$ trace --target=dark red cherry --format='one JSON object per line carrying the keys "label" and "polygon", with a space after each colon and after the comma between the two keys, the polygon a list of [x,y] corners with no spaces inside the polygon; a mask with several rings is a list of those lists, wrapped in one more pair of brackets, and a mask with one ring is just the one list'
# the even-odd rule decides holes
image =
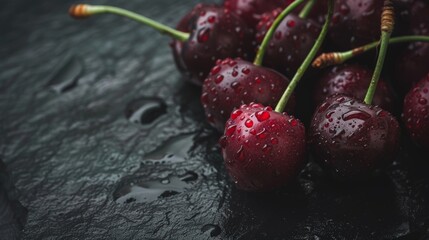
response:
{"label": "dark red cherry", "polygon": [[[317,106],[324,101],[326,97],[330,96],[337,93],[343,94],[354,98],[363,100],[364,99],[372,78],[373,72],[361,65],[355,64],[348,65],[342,65],[331,67],[323,72],[320,78],[313,86],[313,106]],[[382,79],[380,79],[377,86],[376,92],[373,99],[373,105],[376,105],[388,111],[394,111],[394,94],[387,82]]]}
{"label": "dark red cherry", "polygon": [[408,132],[413,141],[423,148],[429,149],[429,73],[424,78],[417,83],[413,89],[409,91],[404,100],[403,113],[403,121]]}
{"label": "dark red cherry", "polygon": [[[176,26],[176,29],[183,32],[188,32],[192,31],[192,26],[193,24],[200,15],[201,12],[206,12],[207,10],[219,8],[216,5],[212,4],[199,3],[188,13],[180,20]],[[173,39],[171,43],[171,47],[173,52],[174,59],[177,67],[181,72],[185,72],[186,66],[181,57],[181,54],[184,42],[174,39]]]}
{"label": "dark red cherry", "polygon": [[[252,102],[258,102],[267,106],[275,107],[289,83],[289,79],[275,71],[264,67],[254,65],[253,63],[239,59],[229,59],[219,60],[215,66],[211,70],[208,77],[204,82],[202,91],[201,100],[203,106],[209,123],[222,132],[226,122],[233,110],[243,104],[248,104]],[[295,104],[295,100],[292,96],[287,106],[287,111],[293,111]]]}
{"label": "dark red cherry", "polygon": [[251,37],[250,32],[246,24],[235,14],[220,7],[209,7],[199,11],[199,15],[191,25],[190,30],[191,35],[189,39],[183,43],[182,49],[180,55],[185,67],[185,72],[193,83],[200,85],[207,76],[210,70],[215,63],[217,59],[223,59],[229,57],[238,57],[249,58],[254,57],[246,55],[251,51]]}
{"label": "dark red cherry", "polygon": [[[302,63],[305,58],[314,44],[321,29],[319,24],[312,20],[299,18],[297,14],[291,13],[283,20],[276,30],[273,37],[270,41],[265,54],[263,62],[263,65],[274,69],[282,73],[291,78]],[[263,15],[257,27],[256,40],[260,45],[266,33],[271,26],[276,17],[281,13],[282,9],[277,9]]]}
{"label": "dark red cherry", "polygon": [[[394,85],[400,94],[405,95],[412,87],[416,83],[425,76],[429,68],[429,43],[419,42],[415,42],[407,45],[407,47],[402,51],[399,54],[396,58],[393,77],[394,77]],[[410,23],[409,27],[411,34],[418,35],[429,35],[429,3],[427,4],[417,0],[412,6],[410,10]]]}
{"label": "dark red cherry", "polygon": [[329,34],[330,38],[331,48],[338,50],[347,50],[378,40],[380,36],[380,19],[384,0],[337,0],[331,27]]}
{"label": "dark red cherry", "polygon": [[372,176],[378,170],[382,169],[392,162],[399,147],[399,143],[400,129],[397,120],[388,112],[376,106],[371,106],[353,98],[348,96],[336,94],[329,97],[317,108],[314,114],[309,132],[309,141],[315,160],[336,178],[347,180],[365,180]]}
{"label": "dark red cherry", "polygon": [[270,107],[266,107],[260,104],[251,104],[242,106],[233,112],[226,124],[224,134],[220,141],[223,157],[229,174],[239,189],[247,191],[267,191],[272,190],[290,182],[297,176],[304,165],[306,144],[305,139],[305,129],[302,123],[297,119],[291,116],[273,111]]}
{"label": "dark red cherry", "polygon": [[270,11],[276,8],[284,8],[294,1],[292,0],[224,0],[224,7],[229,10],[236,13],[238,15],[247,23],[249,27],[254,28],[257,24],[262,14],[268,11]]}

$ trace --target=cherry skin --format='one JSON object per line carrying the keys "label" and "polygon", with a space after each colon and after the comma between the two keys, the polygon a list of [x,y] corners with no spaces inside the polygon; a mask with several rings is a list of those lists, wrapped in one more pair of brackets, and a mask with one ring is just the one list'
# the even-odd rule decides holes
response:
{"label": "cherry skin", "polygon": [[[206,116],[209,123],[221,132],[223,132],[226,122],[233,110],[243,104],[248,104],[252,102],[259,102],[267,106],[275,106],[281,97],[284,91],[290,82],[288,78],[273,70],[264,67],[253,65],[255,64],[239,59],[226,59],[224,60],[219,60],[216,65],[212,69],[208,77],[204,82],[202,91],[201,100],[203,106],[205,110]],[[295,100],[293,96],[287,106],[287,111],[291,112],[294,108]]]}
{"label": "cherry skin", "polygon": [[[291,78],[302,63],[305,58],[314,44],[319,34],[321,28],[319,24],[313,20],[300,18],[297,14],[291,13],[283,20],[276,30],[273,37],[270,41],[264,56],[263,65],[274,69],[282,73]],[[263,39],[276,17],[281,13],[282,9],[276,9],[263,15],[257,27],[256,39],[257,43],[261,44]]]}
{"label": "cherry skin", "polygon": [[[313,96],[313,106],[317,106],[329,96],[339,93],[358,99],[364,99],[372,78],[373,73],[367,68],[361,65],[355,64],[346,64],[344,65],[335,66],[328,69],[321,75],[320,80],[314,84],[312,98]],[[378,83],[375,95],[374,94],[373,104],[391,112],[394,111],[394,94],[387,82],[382,79],[380,79]]]}
{"label": "cherry skin", "polygon": [[[237,15],[218,6],[210,5],[198,5],[178,24],[178,28],[183,31],[191,33],[190,37],[186,42],[178,43],[176,39],[172,44],[174,54],[178,68],[183,71],[190,81],[198,85],[202,85],[202,83],[207,76],[211,68],[215,63],[217,59],[223,59],[229,57],[234,57],[251,58],[254,56],[248,54],[252,52],[251,34],[247,26]],[[184,29],[187,24],[187,30]]]}
{"label": "cherry skin", "polygon": [[270,11],[276,8],[284,8],[294,1],[292,0],[224,0],[224,7],[229,10],[237,14],[247,23],[249,27],[254,28],[257,24],[262,14],[266,12]]}
{"label": "cherry skin", "polygon": [[337,50],[347,50],[378,40],[380,36],[380,18],[384,1],[378,0],[362,0],[358,1],[354,0],[337,0],[329,36],[333,48]]}
{"label": "cherry skin", "polygon": [[403,113],[402,118],[406,129],[408,133],[414,142],[418,145],[424,149],[429,149],[429,74],[418,82],[413,89],[409,91],[404,100]]}
{"label": "cherry skin", "polygon": [[[428,70],[429,54],[429,43],[419,42],[415,42],[407,45],[406,49],[399,53],[395,61],[394,74],[394,79],[393,83],[397,90],[401,95],[405,95],[412,87],[416,83],[425,76]],[[414,35],[428,35],[429,33],[429,11],[429,4],[417,1],[410,7],[410,22],[409,28]]]}
{"label": "cherry skin", "polygon": [[[199,16],[201,12],[204,12],[211,9],[217,9],[216,5],[210,4],[199,3],[189,12],[180,20],[176,26],[176,29],[183,32],[190,32],[192,27],[192,24],[195,20]],[[170,45],[172,49],[173,55],[176,65],[179,70],[179,71],[183,72],[186,70],[186,66],[181,57],[180,58],[184,42],[177,40],[173,39]]]}
{"label": "cherry skin", "polygon": [[232,113],[230,119],[227,121],[224,133],[220,140],[221,148],[227,171],[235,183],[238,189],[257,192],[272,190],[288,183],[296,177],[305,164],[305,152],[306,148],[305,135],[305,129],[302,123],[297,119],[289,115],[272,111],[271,107],[266,107],[260,104],[243,105]]}
{"label": "cherry skin", "polygon": [[314,114],[309,132],[309,143],[315,159],[325,170],[335,178],[342,180],[360,181],[369,179],[373,174],[387,166],[395,158],[395,152],[399,147],[399,141],[400,129],[397,120],[388,112],[376,106],[368,105],[353,98],[345,95],[336,94],[327,98],[316,110]]}

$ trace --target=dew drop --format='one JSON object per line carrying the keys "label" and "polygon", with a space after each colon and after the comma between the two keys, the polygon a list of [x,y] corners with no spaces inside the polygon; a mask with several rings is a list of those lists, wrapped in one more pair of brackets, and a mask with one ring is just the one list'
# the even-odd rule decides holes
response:
{"label": "dew drop", "polygon": [[202,43],[207,41],[209,39],[210,35],[210,29],[208,28],[204,28],[200,30],[199,31],[197,36],[198,42]]}
{"label": "dew drop", "polygon": [[260,111],[255,114],[255,115],[258,120],[258,121],[262,122],[270,118],[270,113],[267,111]]}
{"label": "dew drop", "polygon": [[230,118],[234,120],[243,113],[242,112],[242,111],[238,109],[232,112],[230,117],[232,117]]}
{"label": "dew drop", "polygon": [[253,121],[251,119],[247,119],[245,122],[245,126],[249,128],[253,127]]}
{"label": "dew drop", "polygon": [[226,136],[230,136],[233,135],[236,129],[236,125],[231,125],[233,126],[230,126],[226,129],[225,134]]}

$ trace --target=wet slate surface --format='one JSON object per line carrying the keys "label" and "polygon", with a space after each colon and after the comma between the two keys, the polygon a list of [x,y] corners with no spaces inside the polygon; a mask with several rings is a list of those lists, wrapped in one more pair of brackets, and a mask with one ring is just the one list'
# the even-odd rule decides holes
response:
{"label": "wet slate surface", "polygon": [[[108,16],[77,22],[67,16],[67,9],[74,1],[52,1],[42,0],[31,2],[21,0],[7,2],[0,10],[0,29],[3,34],[0,40],[0,157],[6,165],[0,165],[0,226],[0,239],[134,239],[429,239],[429,177],[426,171],[429,167],[413,146],[404,146],[396,161],[387,173],[371,184],[344,188],[329,181],[315,164],[309,163],[296,184],[272,194],[248,194],[236,190],[226,175],[217,144],[218,134],[204,123],[204,116],[198,99],[200,93],[198,88],[184,82],[174,65],[168,44],[168,39],[136,23]],[[118,5],[134,10],[171,25],[198,1],[141,0],[114,2]],[[109,3],[98,0],[93,3]]]}

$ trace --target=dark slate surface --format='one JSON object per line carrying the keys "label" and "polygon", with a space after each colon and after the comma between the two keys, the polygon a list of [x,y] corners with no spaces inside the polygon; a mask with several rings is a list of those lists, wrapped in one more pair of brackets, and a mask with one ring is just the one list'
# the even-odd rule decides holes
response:
{"label": "dark slate surface", "polygon": [[[0,9],[0,115],[0,157],[5,164],[0,166],[0,239],[17,239],[21,233],[22,239],[369,239],[428,239],[429,219],[429,186],[428,165],[412,146],[405,147],[387,173],[372,184],[344,188],[331,183],[315,164],[310,163],[303,172],[297,184],[273,194],[248,194],[236,190],[227,177],[217,143],[218,135],[204,123],[204,117],[199,101],[199,89],[184,82],[174,65],[168,43],[168,39],[139,24],[111,16],[105,16],[78,22],[67,17],[67,10],[72,1],[39,1],[10,0],[3,3]],[[181,16],[195,4],[197,0],[137,0],[133,1],[113,1],[117,5],[134,10],[173,26]],[[103,4],[109,1],[90,1]]]}

